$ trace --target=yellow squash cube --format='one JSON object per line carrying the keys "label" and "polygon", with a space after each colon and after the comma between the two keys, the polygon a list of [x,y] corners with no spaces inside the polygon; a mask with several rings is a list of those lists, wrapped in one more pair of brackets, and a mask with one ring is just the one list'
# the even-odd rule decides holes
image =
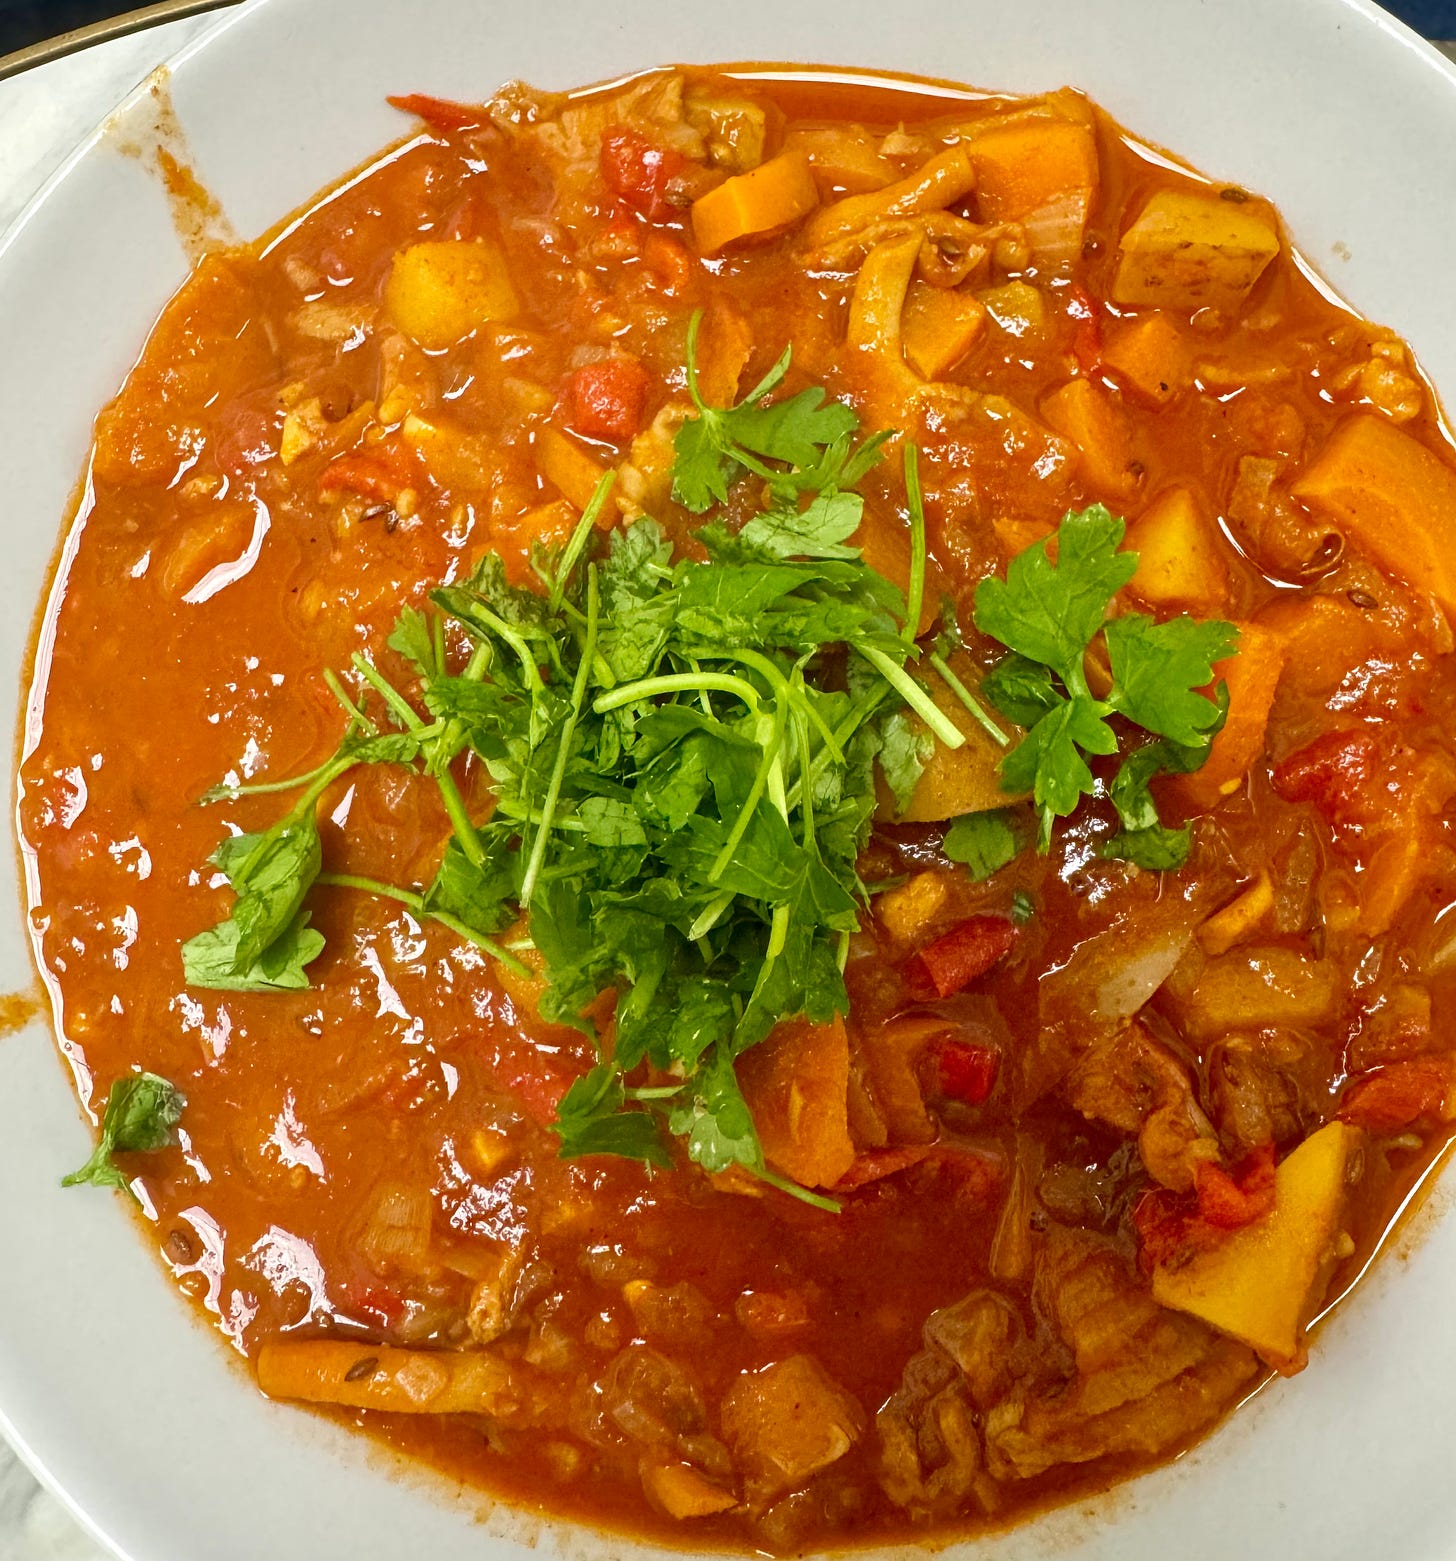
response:
{"label": "yellow squash cube", "polygon": [[1274,219],[1253,203],[1225,200],[1216,191],[1164,190],[1153,196],[1122,236],[1111,298],[1118,304],[1159,306],[1192,311],[1207,307],[1230,311],[1237,309],[1281,247]]}
{"label": "yellow squash cube", "polygon": [[938,380],[965,357],[982,334],[986,323],[986,308],[974,295],[955,289],[940,289],[921,281],[913,281],[908,289],[901,319],[903,352],[910,366],[925,380]]}
{"label": "yellow squash cube", "polygon": [[520,309],[504,258],[497,246],[486,240],[430,242],[411,245],[396,254],[384,292],[385,307],[394,324],[420,347],[439,352],[457,344],[485,324],[512,319]]}
{"label": "yellow squash cube", "polygon": [[1130,592],[1144,602],[1157,607],[1186,610],[1205,617],[1225,608],[1228,592],[1228,573],[1211,520],[1206,518],[1192,492],[1179,486],[1165,491],[1128,526],[1124,547],[1138,554],[1138,568],[1129,584]]}
{"label": "yellow squash cube", "polygon": [[1153,1273],[1153,1297],[1162,1305],[1194,1315],[1215,1328],[1250,1345],[1269,1365],[1296,1370],[1301,1358],[1301,1331],[1327,1282],[1342,1229],[1352,1165],[1364,1137],[1359,1129],[1334,1121],[1314,1133],[1277,1167],[1274,1209],[1257,1221],[1229,1233],[1225,1241],[1178,1266],[1162,1264]]}

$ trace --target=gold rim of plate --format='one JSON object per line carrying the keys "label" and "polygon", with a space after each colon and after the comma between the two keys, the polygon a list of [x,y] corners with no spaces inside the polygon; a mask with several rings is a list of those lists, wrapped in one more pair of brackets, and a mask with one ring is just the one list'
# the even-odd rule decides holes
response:
{"label": "gold rim of plate", "polygon": [[160,0],[150,5],[64,33],[0,57],[0,80],[93,46],[159,25],[237,4],[240,0]]}

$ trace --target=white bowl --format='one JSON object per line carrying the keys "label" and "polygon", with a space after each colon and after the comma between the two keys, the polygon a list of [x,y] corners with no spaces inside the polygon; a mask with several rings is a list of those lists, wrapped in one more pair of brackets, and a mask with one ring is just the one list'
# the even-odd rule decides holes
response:
{"label": "white bowl", "polygon": [[[176,62],[170,86],[199,171],[241,234],[253,236],[405,129],[384,95],[413,89],[477,99],[511,76],[559,88],[665,61],[839,60],[1020,91],[1077,83],[1131,128],[1217,174],[1273,196],[1306,254],[1360,310],[1408,335],[1438,385],[1456,386],[1456,312],[1449,293],[1456,240],[1456,71],[1366,0],[881,0],[740,0],[716,7],[671,0],[532,0],[527,6],[468,0],[258,0],[227,16]],[[137,1561],[465,1561],[527,1554],[522,1521],[479,1517],[482,1502],[433,1480],[387,1477],[363,1441],[256,1396],[215,1336],[193,1322],[113,1196],[58,1188],[58,1175],[85,1157],[88,1142],[48,1029],[39,1023],[0,1040],[0,1421],[35,1467],[118,1552]],[[1456,1443],[1456,1219],[1440,1219],[1438,1191],[1403,1262],[1390,1257],[1320,1334],[1309,1371],[1259,1398],[1179,1464],[960,1554],[1129,1561],[1260,1557],[1424,1561],[1456,1555],[1456,1503],[1448,1452]],[[0,642],[0,727],[14,721],[18,669],[96,408],[113,392],[186,266],[157,183],[115,143],[156,116],[144,97],[78,152],[0,250],[0,418],[7,453]],[[0,991],[33,979],[17,883],[0,883]],[[578,1532],[548,1527],[536,1537],[547,1554],[601,1547]]]}

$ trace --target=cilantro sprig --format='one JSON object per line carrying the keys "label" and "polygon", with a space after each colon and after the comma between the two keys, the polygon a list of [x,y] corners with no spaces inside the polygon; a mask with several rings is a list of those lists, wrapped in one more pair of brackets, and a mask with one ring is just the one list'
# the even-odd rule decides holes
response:
{"label": "cilantro sprig", "polygon": [[100,1135],[96,1148],[83,1166],[63,1178],[62,1186],[89,1185],[131,1190],[130,1180],[113,1160],[116,1153],[154,1152],[170,1144],[186,1103],[181,1093],[165,1077],[145,1072],[120,1078],[112,1085],[102,1117]]}
{"label": "cilantro sprig", "polygon": [[[1221,684],[1214,698],[1203,692],[1213,681],[1213,666],[1236,650],[1239,631],[1226,621],[1200,622],[1185,614],[1160,623],[1144,613],[1108,614],[1114,597],[1136,572],[1137,554],[1119,551],[1126,527],[1100,504],[1065,516],[1054,537],[1034,544],[1011,561],[1004,579],[988,578],[976,589],[974,619],[976,627],[1010,652],[989,669],[981,691],[1002,714],[1026,728],[1026,736],[1004,759],[1000,778],[1007,792],[1031,792],[1039,818],[1038,847],[1047,849],[1054,820],[1069,815],[1098,788],[1088,759],[1126,754],[1108,792],[1123,827],[1103,847],[1104,853],[1152,869],[1177,868],[1188,858],[1192,828],[1170,829],[1160,821],[1149,783],[1159,772],[1187,772],[1202,765],[1227,712],[1227,692]],[[1087,652],[1101,636],[1112,680],[1104,698],[1094,696],[1086,675]],[[1115,715],[1154,740],[1129,748],[1109,721]]]}

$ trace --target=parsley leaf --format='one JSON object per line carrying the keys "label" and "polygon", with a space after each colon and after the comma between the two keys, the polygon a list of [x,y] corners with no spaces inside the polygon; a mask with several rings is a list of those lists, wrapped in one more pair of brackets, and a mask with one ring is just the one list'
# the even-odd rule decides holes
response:
{"label": "parsley leaf", "polygon": [[1200,691],[1213,680],[1213,665],[1234,652],[1239,632],[1227,622],[1199,622],[1186,615],[1158,623],[1146,615],[1131,612],[1106,623],[1105,636],[1114,683],[1109,699],[1112,708],[1144,729],[1186,746],[1202,745],[1210,728],[1219,720],[1219,705]]}
{"label": "parsley leaf", "polygon": [[955,820],[946,831],[942,846],[943,853],[950,861],[965,865],[972,881],[980,882],[1014,860],[1025,844],[1020,813],[1011,809],[997,809],[965,815]]}
{"label": "parsley leaf", "polygon": [[1087,646],[1103,624],[1111,599],[1131,578],[1137,567],[1137,555],[1118,552],[1125,530],[1124,523],[1098,504],[1084,511],[1067,513],[1056,534],[1057,562],[1050,562],[1048,538],[1030,546],[1010,562],[1005,580],[992,577],[980,583],[975,595],[974,622],[978,628],[1011,650],[1056,672],[1070,691],[1087,694],[1082,662]]}
{"label": "parsley leaf", "polygon": [[672,1165],[655,1116],[641,1110],[624,1110],[627,1096],[619,1073],[610,1066],[600,1065],[573,1083],[560,1102],[554,1129],[560,1140],[560,1154],[563,1159],[585,1154],[612,1154],[664,1168]]}
{"label": "parsley leaf", "polygon": [[118,1079],[111,1087],[102,1117],[99,1143],[84,1165],[62,1179],[62,1186],[85,1184],[130,1190],[130,1179],[114,1164],[114,1153],[152,1152],[170,1144],[186,1103],[181,1093],[165,1078],[146,1072]]}

